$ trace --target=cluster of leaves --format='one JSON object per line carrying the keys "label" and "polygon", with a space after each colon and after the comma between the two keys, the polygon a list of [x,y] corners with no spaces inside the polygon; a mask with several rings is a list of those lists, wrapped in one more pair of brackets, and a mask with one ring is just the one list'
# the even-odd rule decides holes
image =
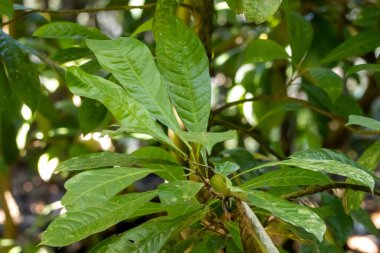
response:
{"label": "cluster of leaves", "polygon": [[[252,40],[237,54],[231,53],[226,63],[218,65],[218,54],[213,68],[228,75],[240,66],[237,62],[257,64],[250,74],[266,81],[273,68],[264,63],[278,64],[291,72],[283,86],[277,85],[283,78],[273,75],[272,86],[261,93],[256,86],[243,84],[255,96],[250,100],[227,104],[211,113],[211,82],[208,56],[201,41],[193,30],[176,16],[178,4],[177,0],[158,0],[154,17],[143,24],[129,37],[111,39],[95,28],[89,28],[68,22],[51,22],[34,31],[34,36],[48,39],[85,38],[87,44],[62,50],[52,58],[60,63],[87,58],[92,60],[80,66],[58,69],[59,74],[65,72],[65,83],[73,94],[86,98],[81,106],[96,114],[87,113],[83,121],[83,132],[89,132],[97,128],[111,113],[117,122],[118,129],[106,131],[114,137],[127,133],[140,133],[150,135],[163,145],[143,147],[130,154],[102,152],[75,157],[60,164],[56,171],[75,173],[65,184],[67,192],[61,200],[66,212],[52,222],[42,236],[41,244],[58,247],[66,246],[114,226],[123,221],[131,221],[141,217],[150,217],[147,221],[122,233],[107,238],[94,247],[90,252],[218,252],[223,249],[229,252],[280,252],[282,245],[273,243],[270,236],[277,236],[298,241],[306,249],[333,251],[342,246],[342,242],[327,238],[326,231],[335,228],[326,226],[333,210],[324,210],[301,205],[292,201],[306,192],[317,193],[320,186],[332,186],[342,177],[347,178],[343,186],[373,193],[376,177],[373,173],[380,161],[380,141],[374,142],[355,162],[343,154],[329,149],[317,148],[295,152],[290,155],[278,145],[265,145],[271,130],[283,122],[276,120],[266,123],[269,119],[286,117],[285,112],[299,111],[301,105],[325,117],[320,119],[319,132],[326,131],[330,118],[353,132],[379,135],[379,122],[364,116],[356,101],[343,90],[345,79],[363,70],[379,72],[379,63],[369,63],[344,67],[344,79],[330,69],[342,60],[371,53],[378,47],[380,39],[375,19],[371,21],[360,15],[356,20],[358,25],[368,22],[372,24],[329,51],[325,56],[313,55],[316,35],[311,22],[294,10],[298,8],[290,2],[249,0],[226,1],[233,11],[258,24],[270,19],[281,5],[280,14],[285,17],[282,23],[291,52],[286,51],[281,41],[266,38]],[[0,87],[5,99],[12,98],[14,94],[34,111],[37,107],[38,100],[45,101],[46,96],[39,88],[38,77],[18,74],[31,73],[21,59],[27,52],[39,55],[2,32],[0,39],[0,51],[5,71],[0,77],[5,80]],[[233,115],[229,107],[254,100],[256,96],[262,98],[255,112],[261,117],[254,130],[259,130],[264,139],[263,148],[273,155],[268,159],[289,157],[259,164],[245,149],[222,150],[218,156],[219,143],[232,139],[241,139],[248,130],[222,120],[242,118],[240,113]],[[365,194],[351,190],[346,190],[336,206],[345,218],[357,212]],[[132,185],[153,173],[166,181],[151,191],[136,192],[131,189]],[[308,97],[308,101],[286,96],[286,89],[298,80],[302,81],[302,90]],[[135,37],[141,33],[153,30],[155,42],[154,57],[148,45]],[[336,198],[323,194],[321,203],[329,203],[334,206]],[[26,80],[33,80],[28,94],[24,89]],[[350,125],[357,125],[372,129],[370,131],[354,128]],[[272,91],[286,86],[284,94]],[[285,102],[271,107],[268,102]],[[229,71],[228,66],[231,60],[235,64]],[[176,138],[171,138],[166,132],[172,132]],[[239,131],[226,131],[231,126]],[[314,142],[307,140],[308,148]],[[41,95],[29,97],[30,93]],[[256,69],[262,69],[260,76]],[[242,82],[249,83],[248,78]]]}

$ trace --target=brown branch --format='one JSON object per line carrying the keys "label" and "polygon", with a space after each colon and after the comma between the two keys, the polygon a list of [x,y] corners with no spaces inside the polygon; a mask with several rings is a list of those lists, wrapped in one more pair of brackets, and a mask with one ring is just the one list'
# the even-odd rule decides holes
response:
{"label": "brown branch", "polygon": [[[10,20],[6,22],[0,23],[0,27],[13,23],[23,17],[33,13],[47,13],[59,15],[73,15],[83,13],[95,13],[103,11],[125,11],[135,9],[149,9],[154,7],[157,5],[154,3],[149,3],[151,4],[147,4],[138,6],[122,5],[124,6],[116,6],[101,8],[90,8],[84,9],[64,10],[60,10],[38,9],[33,9],[31,8],[26,10],[19,15]],[[180,6],[188,9],[193,10],[193,7],[190,5],[182,3]]]}
{"label": "brown branch", "polygon": [[[309,186],[301,190],[283,195],[281,197],[285,199],[294,199],[305,196],[310,195],[321,192],[334,189],[350,189],[356,191],[360,191],[370,193],[372,193],[371,189],[370,188],[366,186],[347,183],[331,183],[333,184],[329,184],[320,186]],[[374,195],[379,196],[380,196],[380,191],[376,189],[373,192]]]}
{"label": "brown branch", "polygon": [[302,105],[312,110],[333,120],[337,121],[347,129],[355,134],[366,135],[380,135],[380,130],[361,130],[350,126],[346,126],[346,121],[343,117],[330,113],[330,112],[316,106],[307,101],[300,99],[291,97],[283,96],[271,96],[263,95],[247,99],[244,99],[228,103],[212,111],[212,117],[215,117],[216,115],[229,108],[240,104],[248,102],[265,101],[287,101],[297,103]]}
{"label": "brown branch", "polygon": [[284,157],[272,149],[259,135],[255,133],[250,129],[246,129],[234,124],[230,122],[223,121],[217,120],[213,120],[213,122],[218,123],[232,129],[235,129],[250,136],[259,143],[262,148],[267,152],[271,154],[275,157],[280,160],[284,159]]}
{"label": "brown branch", "polygon": [[155,6],[155,3],[150,3],[152,4],[147,4],[139,6],[128,6],[130,5],[117,6],[101,8],[90,8],[84,9],[64,10],[60,10],[38,9],[29,9],[25,11],[19,15],[8,21],[0,24],[1,27],[12,23],[27,15],[34,13],[47,13],[61,15],[70,15],[84,13],[95,13],[103,11],[114,11],[118,10],[123,11],[134,9],[147,9],[151,8]]}

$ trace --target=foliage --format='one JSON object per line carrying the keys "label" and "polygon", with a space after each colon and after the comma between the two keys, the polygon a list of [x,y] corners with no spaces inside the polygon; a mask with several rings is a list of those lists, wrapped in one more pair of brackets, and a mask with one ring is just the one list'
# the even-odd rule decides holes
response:
{"label": "foliage", "polygon": [[[334,13],[322,13],[322,6],[310,16],[303,8],[302,1],[271,1],[249,0],[227,1],[229,8],[216,9],[218,19],[221,15],[239,30],[215,31],[220,38],[214,38],[212,52],[208,52],[208,46],[203,34],[211,35],[204,17],[208,10],[204,1],[157,0],[154,13],[144,10],[146,20],[141,19],[128,34],[113,39],[98,29],[66,21],[47,22],[33,32],[33,39],[19,41],[1,30],[0,37],[0,109],[1,129],[0,168],[7,174],[6,168],[18,160],[18,149],[26,149],[15,145],[12,127],[25,121],[37,131],[28,137],[37,140],[37,132],[42,132],[46,147],[44,152],[57,156],[68,153],[73,157],[60,163],[56,170],[66,176],[65,193],[61,200],[65,212],[51,222],[42,234],[40,245],[63,247],[104,233],[91,246],[91,252],[238,252],[283,252],[291,250],[282,242],[291,239],[304,249],[340,251],[349,234],[333,234],[334,224],[351,224],[366,192],[379,194],[374,186],[377,178],[374,172],[380,161],[380,121],[372,119],[368,109],[373,101],[358,101],[356,91],[348,88],[355,82],[358,87],[366,77],[368,88],[362,87],[363,98],[380,89],[378,56],[375,52],[380,42],[378,22],[374,15],[359,15],[350,22],[352,33],[346,26],[341,32],[324,15],[331,17]],[[99,131],[113,138],[114,143],[124,138],[145,138],[144,146],[133,152],[91,152],[75,136]],[[46,85],[41,86],[38,77],[51,75],[62,83],[61,88],[83,99],[79,110],[69,101],[52,101],[53,94]],[[341,151],[335,151],[331,142],[343,135],[338,146],[360,140],[360,158],[355,161]],[[313,198],[315,205],[305,206],[301,198],[306,193],[322,195],[321,200]],[[17,6],[2,0],[0,12],[9,17]],[[333,193],[319,193],[325,189],[333,189],[335,185],[346,189],[337,201]],[[151,188],[138,189],[138,184],[151,177],[160,181]],[[74,144],[59,141],[59,128],[74,129],[63,133],[66,138],[72,138]],[[339,210],[347,220],[330,222],[333,210]],[[34,117],[20,118],[20,110],[27,105]],[[133,223],[120,233],[114,233],[115,225]],[[25,59],[28,55],[40,58],[38,65]],[[363,12],[369,11],[364,3],[357,7]],[[235,14],[244,14],[246,21],[239,20]],[[227,45],[226,36],[230,36],[232,45]],[[218,84],[218,78],[231,81]],[[213,93],[219,93],[215,103]],[[271,240],[278,235],[282,240]]]}

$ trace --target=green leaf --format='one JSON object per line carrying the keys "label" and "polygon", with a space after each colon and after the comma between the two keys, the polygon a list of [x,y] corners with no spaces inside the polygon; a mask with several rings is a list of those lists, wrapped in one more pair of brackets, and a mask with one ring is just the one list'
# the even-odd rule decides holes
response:
{"label": "green leaf", "polygon": [[[380,141],[377,141],[368,148],[365,151],[360,157],[357,162],[361,165],[368,169],[370,171],[374,171],[377,167],[380,162]],[[353,210],[360,208],[360,205],[364,199],[365,193],[351,190],[347,190],[344,194],[342,199],[344,207],[347,213]],[[352,179],[348,179],[347,182],[350,183],[356,183],[356,180]]]}
{"label": "green leaf", "polygon": [[341,94],[342,94],[343,86],[343,81],[337,74],[330,70],[329,69],[321,68],[313,67],[315,68],[309,68],[308,72],[310,75],[312,83],[322,88],[329,96],[334,103]]}
{"label": "green leaf", "polygon": [[44,25],[38,29],[33,33],[33,36],[47,38],[59,39],[60,38],[74,38],[97,39],[110,39],[96,28],[89,28],[75,23],[63,21],[55,22],[48,23]]}
{"label": "green leaf", "polygon": [[347,70],[346,74],[347,76],[362,71],[379,72],[380,72],[380,64],[359,64],[361,65],[357,65],[353,66]]}
{"label": "green leaf", "polygon": [[289,40],[292,53],[292,61],[294,65],[298,65],[302,61],[310,46],[312,42],[313,38],[313,33],[314,33],[312,24],[301,15],[295,12],[290,12],[286,14],[287,26],[288,26]]}
{"label": "green leaf", "polygon": [[[158,66],[172,101],[179,116],[182,120],[189,131],[198,132],[203,132],[207,130],[209,116],[211,105],[211,82],[209,72],[209,62],[204,48],[202,43],[193,30],[174,17],[167,16],[171,14],[166,14],[165,10],[161,11],[160,5],[158,5],[153,28],[156,44],[156,57]],[[162,7],[167,9],[167,6]]]}
{"label": "green leaf", "polygon": [[80,127],[84,135],[94,130],[103,122],[107,115],[108,111],[106,107],[97,101],[92,99],[89,99],[85,98],[84,100],[83,98],[79,111],[79,121]]}
{"label": "green leaf", "polygon": [[155,170],[142,168],[129,168],[121,167],[119,168],[109,168],[83,172],[71,178],[65,183],[66,193],[61,200],[66,209],[70,211],[80,210],[85,208],[93,203],[101,202],[109,199],[138,180],[143,178],[151,173],[155,173]]}
{"label": "green leaf", "polygon": [[243,1],[241,0],[226,0],[227,3],[230,8],[237,14],[242,14],[243,12]]}
{"label": "green leaf", "polygon": [[365,26],[369,26],[374,23],[376,23],[380,21],[380,9],[375,7],[364,7],[366,8],[362,8],[354,21],[354,24],[359,25]]}
{"label": "green leaf", "polygon": [[173,112],[169,97],[165,88],[162,84],[161,77],[149,48],[142,42],[133,38],[117,38],[119,39],[105,41],[99,40],[87,40],[87,44],[91,51],[93,51],[99,62],[103,68],[111,73],[121,84],[128,95],[132,97],[154,117],[166,125],[174,131],[178,131],[179,127]]}
{"label": "green leaf", "polygon": [[139,157],[147,159],[154,161],[154,160],[159,161],[167,161],[171,162],[175,164],[178,164],[178,162],[171,153],[162,148],[154,146],[145,146],[147,147],[142,147],[131,153],[132,157]]}
{"label": "green leaf", "polygon": [[227,176],[237,171],[241,167],[237,164],[229,161],[223,161],[219,162],[214,162],[214,169],[217,174],[221,174]]}
{"label": "green leaf", "polygon": [[[106,152],[102,152],[82,155],[77,157],[72,158],[60,163],[56,169],[56,171],[70,171],[85,170],[99,168],[113,167],[117,166],[122,167],[126,167],[134,165],[140,165],[143,163],[173,163],[172,157],[169,158],[166,153],[160,152],[157,154],[163,153],[164,155],[158,158],[158,157],[153,155],[150,158],[151,151],[147,150],[147,154],[148,155],[144,156],[140,153],[135,152],[131,154],[125,154]],[[142,150],[146,150],[143,147]]]}
{"label": "green leaf", "polygon": [[231,139],[236,138],[236,131],[232,130],[230,131],[218,133],[208,132],[181,132],[181,137],[190,142],[201,144],[205,147],[208,153],[210,154],[212,149],[214,145],[220,142]]}
{"label": "green leaf", "polygon": [[296,204],[292,203],[270,194],[264,192],[258,191],[250,191],[247,195],[249,202],[255,206],[266,210],[276,217],[295,226],[302,227],[308,232],[314,235],[319,241],[323,240],[324,233],[326,232],[326,226],[321,218],[309,208],[304,206],[300,206]]}
{"label": "green leaf", "polygon": [[330,150],[322,149],[315,150],[308,150],[300,152],[294,154],[287,160],[271,162],[260,165],[251,169],[252,170],[256,170],[262,168],[280,165],[285,165],[292,166],[303,169],[315,171],[322,171],[343,176],[354,179],[360,183],[369,187],[373,190],[374,184],[374,180],[371,174],[370,174],[361,166],[356,163],[345,156],[336,152]]}
{"label": "green leaf", "polygon": [[156,218],[142,224],[119,235],[111,237],[101,242],[94,248],[89,253],[101,253],[105,252],[122,253],[128,252],[129,253],[158,253],[167,241],[175,234],[179,232],[183,228],[187,227],[203,218],[206,214],[205,209],[197,212],[184,215],[173,219],[169,219],[165,217]]}
{"label": "green leaf", "polygon": [[195,198],[196,195],[201,189],[204,185],[203,183],[195,182],[187,180],[180,181],[176,181],[162,184],[158,186],[158,194],[162,204],[167,205],[174,205],[186,203]]}
{"label": "green leaf", "polygon": [[86,48],[74,47],[69,47],[71,48],[67,48],[61,49],[54,54],[52,58],[55,61],[59,63],[64,63],[88,57],[93,55],[91,51],[90,50]]}
{"label": "green leaf", "polygon": [[13,92],[34,112],[37,108],[42,95],[38,72],[34,70],[34,66],[29,61],[26,54],[22,50],[20,44],[15,40],[0,30],[0,56],[5,66],[9,81],[12,92]]}
{"label": "green leaf", "polygon": [[263,40],[259,39],[251,42],[248,46],[246,50],[245,57],[245,61],[248,62],[259,62],[272,61],[276,59],[288,59],[289,57],[284,48],[276,42],[275,42],[271,40]]}
{"label": "green leaf", "polygon": [[146,21],[137,28],[131,35],[131,37],[135,37],[141,33],[148,31],[151,31],[152,29],[153,23],[153,19],[150,19]]}
{"label": "green leaf", "polygon": [[358,125],[369,128],[375,130],[380,130],[380,121],[378,121],[374,119],[366,117],[355,115],[350,115],[349,118],[348,122],[346,125],[346,126],[353,125]]}
{"label": "green leaf", "polygon": [[270,17],[275,14],[275,13],[280,6],[282,1],[283,0],[242,0],[243,4],[243,11],[245,16],[248,21],[257,23],[258,24],[265,22]]}
{"label": "green leaf", "polygon": [[105,202],[98,203],[80,211],[72,212],[68,212],[62,215],[53,221],[42,235],[42,239],[40,244],[49,246],[60,247],[68,245],[85,238],[90,235],[104,230],[123,220],[127,219],[135,213],[139,208],[143,206],[149,201],[156,196],[157,192],[153,190],[152,192],[138,193],[133,193],[121,196],[117,196]]}
{"label": "green leaf", "polygon": [[10,18],[12,18],[14,9],[13,6],[13,4],[11,0],[0,0],[0,15],[1,13],[9,17]]}
{"label": "green leaf", "polygon": [[380,37],[380,33],[377,31],[366,31],[360,33],[357,35],[349,38],[329,53],[326,57],[321,60],[321,63],[326,63],[340,60],[345,59],[349,57],[356,56],[360,56],[368,52],[375,50],[379,45]]}
{"label": "green leaf", "polygon": [[201,237],[199,241],[196,243],[192,249],[192,252],[203,253],[220,253],[223,249],[225,246],[226,241],[225,243],[226,238],[223,236],[214,232],[206,231]]}
{"label": "green leaf", "polygon": [[239,225],[238,223],[230,221],[229,221],[225,223],[224,224],[228,230],[229,233],[236,245],[240,250],[243,250],[242,242],[241,241]]}
{"label": "green leaf", "polygon": [[119,121],[123,127],[132,132],[143,133],[148,134],[159,140],[167,143],[173,147],[176,148],[175,146],[151,117],[149,113],[144,108],[144,107],[133,98],[128,96],[128,95],[123,88],[114,83],[97,76],[90,75],[78,68],[72,67],[67,69],[66,80],[70,91],[77,95],[86,97],[97,100],[107,107],[108,109],[115,117]]}
{"label": "green leaf", "polygon": [[11,92],[9,84],[8,79],[5,72],[4,65],[3,66],[1,59],[0,61],[0,113],[7,108],[10,104],[10,100]]}
{"label": "green leaf", "polygon": [[244,189],[250,189],[263,187],[278,186],[287,186],[310,185],[322,185],[332,183],[331,179],[327,176],[319,172],[307,170],[291,168],[285,168],[266,173],[260,176],[254,178],[238,186]]}

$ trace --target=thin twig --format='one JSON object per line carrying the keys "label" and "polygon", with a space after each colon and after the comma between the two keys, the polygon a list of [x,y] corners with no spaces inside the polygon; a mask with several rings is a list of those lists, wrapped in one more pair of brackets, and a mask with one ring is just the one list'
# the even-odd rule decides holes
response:
{"label": "thin twig", "polygon": [[[31,8],[26,10],[12,19],[6,22],[0,23],[0,27],[10,24],[18,20],[23,17],[33,13],[48,13],[58,15],[73,15],[83,13],[95,13],[103,11],[125,11],[135,9],[148,9],[152,8],[156,6],[156,3],[149,3],[151,4],[146,4],[138,6],[125,5],[121,6],[115,6],[100,8],[88,8],[84,9],[62,10],[57,10],[41,9],[37,9]],[[194,8],[190,5],[181,3],[179,6],[192,10]]]}
{"label": "thin twig", "polygon": [[155,6],[155,3],[150,3],[152,4],[147,4],[139,6],[132,6],[126,5],[120,6],[116,6],[101,8],[92,8],[82,9],[64,10],[60,10],[38,9],[29,9],[16,16],[12,19],[6,22],[0,24],[0,26],[4,26],[14,22],[27,15],[34,13],[47,13],[59,15],[73,15],[83,13],[95,13],[103,11],[108,11],[125,10],[123,11],[134,9],[147,9],[151,8]]}
{"label": "thin twig", "polygon": [[246,129],[234,124],[230,122],[222,121],[218,120],[214,120],[215,123],[218,123],[232,129],[235,129],[250,136],[259,143],[262,148],[266,151],[271,154],[275,157],[280,160],[284,159],[284,157],[273,150],[270,146],[266,144],[264,140],[260,139],[262,138],[256,134],[250,129]]}
{"label": "thin twig", "polygon": [[[366,186],[347,183],[332,183],[334,184],[330,184],[319,186],[309,186],[301,190],[283,195],[281,197],[285,199],[294,199],[305,196],[310,195],[321,192],[334,189],[350,189],[352,190],[365,192],[372,193],[371,189],[370,188]],[[380,191],[376,189],[373,191],[373,195],[380,196]]]}
{"label": "thin twig", "polygon": [[347,129],[353,133],[363,135],[380,135],[380,130],[361,130],[350,126],[346,126],[346,120],[342,117],[331,113],[314,105],[307,101],[300,99],[291,97],[283,96],[271,96],[263,95],[261,96],[257,96],[252,98],[244,99],[228,103],[212,111],[212,116],[214,117],[223,111],[231,107],[241,104],[249,102],[264,101],[287,101],[297,103],[302,105],[312,110],[333,120],[337,121],[341,124]]}

